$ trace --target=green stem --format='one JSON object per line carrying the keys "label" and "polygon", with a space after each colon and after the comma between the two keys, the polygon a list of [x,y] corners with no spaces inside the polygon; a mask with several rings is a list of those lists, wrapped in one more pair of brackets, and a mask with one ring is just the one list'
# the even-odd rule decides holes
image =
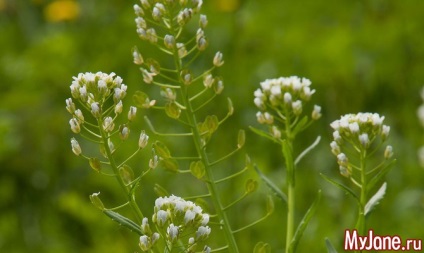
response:
{"label": "green stem", "polygon": [[99,132],[103,141],[106,154],[107,157],[110,163],[110,165],[114,173],[119,184],[126,194],[130,205],[134,212],[135,212],[138,222],[141,222],[144,216],[143,215],[129,189],[120,175],[118,166],[117,165],[115,160],[109,147],[108,142],[109,137],[102,127],[103,123],[102,116],[97,119],[99,127]]}
{"label": "green stem", "polygon": [[286,172],[288,192],[287,193],[287,204],[288,202],[287,211],[287,216],[286,239],[286,253],[289,253],[290,245],[293,239],[295,226],[294,227],[295,213],[295,163],[293,157],[293,145],[294,137],[291,131],[291,120],[289,113],[286,113],[285,127],[286,137],[286,141],[283,145],[283,153],[286,165]]}
{"label": "green stem", "polygon": [[361,188],[360,199],[360,203],[358,213],[358,219],[356,228],[359,234],[359,235],[364,236],[365,234],[365,210],[364,210],[367,200],[367,191],[366,170],[366,152],[365,150],[361,150],[360,154],[361,182],[362,187]]}
{"label": "green stem", "polygon": [[[238,248],[232,231],[229,222],[228,218],[224,210],[220,199],[218,193],[217,187],[214,181],[213,174],[211,168],[211,163],[210,163],[205,149],[202,143],[202,139],[201,134],[197,126],[198,122],[195,115],[195,111],[193,108],[189,98],[188,90],[188,86],[180,83],[180,87],[182,104],[186,107],[186,113],[188,124],[190,127],[193,135],[193,139],[196,150],[199,155],[200,159],[205,167],[205,180],[213,205],[215,206],[218,218],[222,223],[223,230],[226,240],[228,244],[228,252],[238,252]],[[178,74],[182,71],[182,62],[178,54],[178,49],[174,48],[174,59],[176,70]],[[171,22],[171,27],[169,31],[175,38],[177,34],[174,34],[174,24],[175,23]]]}

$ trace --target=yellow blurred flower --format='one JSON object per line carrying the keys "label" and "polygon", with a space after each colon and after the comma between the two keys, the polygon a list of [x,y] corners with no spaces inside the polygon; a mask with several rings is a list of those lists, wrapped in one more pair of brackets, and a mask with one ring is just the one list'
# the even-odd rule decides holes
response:
{"label": "yellow blurred flower", "polygon": [[45,7],[44,11],[44,15],[47,21],[50,22],[56,22],[74,20],[79,16],[80,10],[79,4],[75,1],[71,0],[58,0],[52,2]]}
{"label": "yellow blurred flower", "polygon": [[235,11],[239,8],[240,4],[240,0],[216,0],[215,3],[217,9],[223,12],[231,12]]}

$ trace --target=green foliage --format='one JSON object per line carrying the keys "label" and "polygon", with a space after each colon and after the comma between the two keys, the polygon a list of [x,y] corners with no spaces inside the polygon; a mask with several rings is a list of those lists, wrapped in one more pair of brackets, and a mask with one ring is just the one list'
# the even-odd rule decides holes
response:
{"label": "green foliage", "polygon": [[[423,172],[416,157],[416,149],[424,143],[422,128],[416,117],[416,109],[421,102],[418,94],[424,80],[423,14],[423,0],[399,1],[390,0],[356,1],[293,1],[216,0],[204,2],[209,21],[207,31],[211,51],[205,54],[211,59],[213,50],[223,50],[226,65],[219,71],[226,84],[224,94],[232,98],[234,109],[232,120],[222,125],[211,140],[216,143],[215,155],[224,155],[222,149],[237,142],[237,129],[250,125],[259,128],[255,121],[252,94],[262,79],[295,74],[310,77],[317,92],[314,100],[322,106],[323,118],[301,134],[296,151],[308,146],[317,134],[322,136],[321,143],[300,162],[296,182],[299,210],[307,210],[319,187],[323,190],[321,204],[298,246],[298,252],[325,252],[324,236],[330,237],[336,249],[341,249],[344,229],[352,225],[354,200],[321,178],[320,172],[331,178],[339,178],[336,160],[329,152],[330,133],[329,123],[346,113],[364,111],[378,112],[386,116],[387,124],[392,126],[390,139],[395,149],[397,164],[384,178],[389,183],[385,198],[372,213],[368,225],[381,234],[397,234],[405,238],[423,238],[424,208]],[[137,107],[151,107],[153,99],[136,92],[142,85],[144,93],[157,92],[155,88],[141,82],[142,76],[131,60],[131,49],[139,40],[134,30],[133,11],[130,3],[122,1],[78,1],[79,17],[53,23],[44,13],[53,1],[17,1],[0,1],[0,78],[0,252],[28,252],[139,252],[136,236],[101,214],[86,197],[101,188],[104,206],[115,204],[123,198],[115,182],[89,169],[87,162],[72,155],[68,140],[72,135],[66,126],[69,120],[64,101],[69,95],[70,77],[82,71],[114,72],[122,76],[128,86],[128,97],[136,95]],[[275,201],[275,211],[266,220],[250,228],[248,233],[236,233],[241,252],[251,252],[258,241],[264,241],[259,248],[281,249],[284,245],[274,231],[285,225],[285,204]],[[279,169],[284,166],[280,158],[281,149],[266,139],[246,131],[246,148],[252,159],[279,190],[284,180]],[[156,196],[169,196],[169,189],[177,189],[184,196],[193,191],[204,193],[204,187],[196,183],[186,183],[179,174],[175,181],[159,169],[146,176],[146,186],[141,188],[146,197],[142,202],[153,203]],[[262,214],[264,197],[252,194],[235,210],[228,213],[237,226]],[[160,130],[179,131],[182,127],[159,118],[154,110],[144,112]],[[225,199],[227,194],[243,188],[248,176],[256,176],[248,172],[230,184],[219,184]],[[151,155],[150,150],[135,157],[128,164],[136,173],[146,167]],[[202,108],[207,112],[228,111],[226,97]],[[169,144],[173,155],[192,152],[193,148],[183,145],[177,139]],[[78,140],[89,157],[96,157],[99,146]],[[192,72],[200,71],[210,63],[201,60]],[[149,125],[139,118],[133,124],[149,130]],[[142,49],[153,53],[155,58],[162,59],[149,44]],[[267,192],[266,181],[260,181],[258,193]],[[228,172],[238,169],[237,163],[226,162]],[[122,145],[122,153],[131,152],[130,148]],[[150,212],[151,204],[146,205],[142,211]],[[128,141],[137,141],[135,132]],[[349,184],[348,179],[340,179],[340,183]],[[224,170],[218,176],[226,176]]]}

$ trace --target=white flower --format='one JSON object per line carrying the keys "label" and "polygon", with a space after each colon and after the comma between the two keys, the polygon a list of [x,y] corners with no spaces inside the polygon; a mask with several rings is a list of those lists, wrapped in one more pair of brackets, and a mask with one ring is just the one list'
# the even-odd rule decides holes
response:
{"label": "white flower", "polygon": [[74,102],[73,104],[72,98],[68,98],[67,100],[66,98],[66,109],[67,109],[69,113],[73,114],[74,113],[76,108]]}
{"label": "white flower", "polygon": [[128,120],[131,121],[135,120],[136,116],[137,108],[133,106],[131,106],[128,113]]}
{"label": "white flower", "polygon": [[296,102],[292,102],[292,106],[293,112],[296,116],[299,116],[301,114],[302,110],[302,102],[299,100],[294,101]]}
{"label": "white flower", "polygon": [[115,109],[114,111],[117,116],[119,114],[122,113],[123,108],[123,104],[121,100],[119,100],[119,102],[115,105]]}
{"label": "white flower", "polygon": [[173,226],[175,225],[171,223],[168,227],[167,229],[167,233],[171,241],[172,242],[176,241],[178,237],[179,231],[179,227],[177,226]]}
{"label": "white flower", "polygon": [[393,147],[390,145],[386,146],[386,148],[384,154],[385,159],[390,159],[393,155]]}
{"label": "white flower", "polygon": [[138,145],[139,143],[139,148],[143,149],[144,148],[146,147],[148,143],[149,137],[146,133],[145,135],[145,131],[143,130],[140,135],[139,141]]}
{"label": "white flower", "polygon": [[314,120],[319,120],[317,119],[321,118],[322,114],[321,113],[321,107],[317,105],[314,105],[314,108],[312,112],[311,118]]}
{"label": "white flower", "polygon": [[71,146],[72,150],[75,155],[79,156],[82,152],[81,148],[78,142],[75,138],[72,138],[71,141]]}
{"label": "white flower", "polygon": [[368,148],[368,147],[370,143],[369,137],[367,133],[362,133],[364,134],[359,135],[359,141],[364,148]]}
{"label": "white flower", "polygon": [[72,131],[77,134],[79,133],[81,129],[80,130],[80,125],[77,119],[73,118],[69,121],[69,122]]}
{"label": "white flower", "polygon": [[213,60],[213,64],[217,67],[219,67],[223,65],[224,63],[223,59],[222,61],[223,55],[222,53],[218,51],[215,55]]}
{"label": "white flower", "polygon": [[260,109],[265,109],[265,105],[262,99],[258,97],[255,97],[254,100],[254,104]]}
{"label": "white flower", "polygon": [[209,235],[211,231],[211,229],[207,226],[200,226],[196,232],[196,240],[205,240]]}
{"label": "white flower", "polygon": [[140,235],[140,241],[139,245],[141,249],[141,250],[146,251],[148,251],[149,250],[151,246],[150,242],[150,238],[146,235],[142,235],[141,237]]}
{"label": "white flower", "polygon": [[355,134],[359,132],[359,126],[357,122],[352,122],[354,123],[350,123],[349,126],[350,132],[353,134]]}
{"label": "white flower", "polygon": [[390,126],[384,125],[383,124],[382,129],[381,135],[383,140],[387,139],[388,136],[390,131]]}
{"label": "white flower", "polygon": [[166,223],[168,218],[168,214],[167,212],[163,210],[159,210],[157,213],[157,224],[161,227]]}
{"label": "white flower", "polygon": [[339,146],[336,141],[332,141],[330,144],[331,149],[333,154],[336,155],[340,154],[341,151]]}
{"label": "white flower", "polygon": [[108,116],[110,117],[106,117],[103,122],[103,129],[107,132],[112,132],[114,128],[114,123],[112,117]]}
{"label": "white flower", "polygon": [[202,214],[202,218],[201,225],[203,225],[204,226],[208,224],[209,220],[209,215],[207,214]]}
{"label": "white flower", "polygon": [[187,224],[192,221],[193,221],[196,215],[196,213],[195,212],[191,210],[187,210],[184,217],[184,223]]}
{"label": "white flower", "polygon": [[270,91],[273,96],[280,97],[281,95],[281,87],[279,85],[276,85],[272,86]]}
{"label": "white flower", "polygon": [[264,114],[265,123],[270,125],[272,124],[274,120],[272,115],[270,113],[266,112]]}
{"label": "white flower", "polygon": [[292,95],[290,93],[286,92],[284,95],[284,102],[287,104],[291,104],[292,102]]}

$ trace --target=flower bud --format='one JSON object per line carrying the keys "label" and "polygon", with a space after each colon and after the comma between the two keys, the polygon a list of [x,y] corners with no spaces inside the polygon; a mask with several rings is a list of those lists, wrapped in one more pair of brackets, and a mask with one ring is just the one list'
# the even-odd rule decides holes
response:
{"label": "flower bud", "polygon": [[341,175],[345,177],[350,177],[350,173],[349,169],[343,166],[339,166],[339,170]]}
{"label": "flower bud", "polygon": [[330,144],[331,150],[333,154],[337,156],[338,155],[339,155],[341,151],[340,148],[340,147],[336,141],[332,141]]}
{"label": "flower bud", "polygon": [[272,125],[271,132],[273,137],[277,139],[280,139],[281,137],[281,131],[277,128],[279,127],[273,126]]}
{"label": "flower bud", "polygon": [[137,27],[138,28],[146,29],[147,27],[147,25],[145,19],[141,17],[137,17],[135,20]]}
{"label": "flower bud", "polygon": [[119,129],[119,135],[121,140],[126,140],[128,138],[130,131],[130,129],[124,124],[125,125],[121,125]]}
{"label": "flower bud", "polygon": [[150,28],[146,30],[146,33],[147,39],[150,43],[155,44],[157,43],[157,36],[156,32],[154,28]]}
{"label": "flower bud", "polygon": [[143,28],[137,28],[137,30],[136,31],[140,39],[145,40],[149,39],[148,38],[146,30]]}
{"label": "flower bud", "polygon": [[77,134],[79,133],[81,129],[80,130],[80,126],[77,119],[73,118],[69,121],[69,123],[71,127],[72,132],[76,133]]}
{"label": "flower bud", "polygon": [[76,118],[80,124],[84,123],[84,117],[80,109],[76,109],[78,110],[75,110],[74,115],[75,113]]}
{"label": "flower bud", "polygon": [[67,100],[66,98],[66,109],[67,109],[69,113],[74,114],[76,108],[74,102],[73,104],[72,98],[68,98]]}
{"label": "flower bud", "polygon": [[186,8],[182,10],[181,10],[177,16],[177,20],[178,24],[182,26],[184,25],[191,19],[192,15],[192,9]]}
{"label": "flower bud", "polygon": [[223,55],[222,53],[218,51],[215,55],[213,60],[213,64],[217,67],[219,67],[223,65],[224,63],[223,59],[222,61]]}
{"label": "flower bud", "polygon": [[390,130],[390,126],[384,125],[382,127],[381,136],[383,141],[386,140],[389,134]]}
{"label": "flower bud", "polygon": [[148,218],[144,217],[142,221],[141,228],[143,234],[145,234],[150,235],[152,232],[149,225],[148,220]]}
{"label": "flower bud", "polygon": [[321,118],[322,114],[321,113],[321,107],[317,105],[314,105],[314,108],[312,112],[311,118],[314,120],[319,120],[317,119]]}
{"label": "flower bud", "polygon": [[157,223],[159,227],[161,227],[167,222],[168,218],[168,214],[167,212],[163,210],[159,210],[156,215],[156,223]]}
{"label": "flower bud", "polygon": [[147,70],[143,68],[139,69],[142,71],[143,79],[143,81],[147,84],[151,84],[153,81],[153,74],[147,71]]}
{"label": "flower bud", "polygon": [[92,115],[96,118],[100,117],[101,114],[100,111],[99,103],[95,102],[91,104],[91,111]]}
{"label": "flower bud", "polygon": [[187,85],[191,84],[192,80],[192,75],[189,70],[183,70],[180,75],[181,77],[182,82],[186,85]]}
{"label": "flower bud", "polygon": [[149,2],[149,0],[140,0],[141,4],[144,9],[149,9],[151,6]]}
{"label": "flower bud", "polygon": [[215,84],[214,89],[216,94],[220,94],[223,90],[224,89],[224,85],[222,79],[218,78],[215,79]]}
{"label": "flower bud", "polygon": [[299,100],[294,101],[296,102],[292,102],[292,106],[293,112],[296,116],[299,116],[302,112],[302,102]]}
{"label": "flower bud", "polygon": [[290,93],[286,92],[284,95],[284,102],[287,104],[291,104],[292,102],[292,97]]}
{"label": "flower bud", "polygon": [[153,8],[152,15],[153,20],[157,21],[161,21],[160,20],[162,16],[162,14],[161,9],[156,6],[160,3],[157,3],[155,7]]}
{"label": "flower bud", "polygon": [[273,124],[274,121],[273,117],[270,113],[266,112],[264,113],[265,123],[265,124],[269,124],[269,125]]}
{"label": "flower bud", "polygon": [[87,102],[88,98],[88,96],[87,91],[85,86],[84,86],[80,88],[79,87],[80,100],[83,102]]}
{"label": "flower bud", "polygon": [[149,161],[149,166],[151,169],[155,169],[157,167],[159,160],[158,156],[156,155],[154,155],[153,158],[152,157]]}
{"label": "flower bud", "polygon": [[103,122],[103,129],[107,132],[112,132],[114,128],[114,123],[112,117],[106,117]]}
{"label": "flower bud", "polygon": [[165,47],[169,49],[173,49],[175,44],[175,40],[174,36],[170,35],[165,35],[164,39],[164,43]]}
{"label": "flower bud", "polygon": [[206,37],[202,36],[204,37],[200,37],[197,41],[197,47],[199,51],[204,51],[208,45],[208,43],[206,39]]}
{"label": "flower bud", "polygon": [[139,141],[138,145],[139,143],[139,148],[143,149],[144,148],[147,146],[148,142],[149,136],[145,134],[145,131],[143,130],[140,135]]}
{"label": "flower bud", "polygon": [[133,62],[138,65],[140,65],[144,63],[144,60],[137,47],[134,47],[132,51],[134,52],[132,52],[133,58]]}
{"label": "flower bud", "polygon": [[368,147],[370,143],[370,141],[367,133],[362,133],[364,134],[359,135],[359,141],[364,148],[368,148]]}
{"label": "flower bud", "polygon": [[137,108],[133,106],[131,106],[128,113],[128,120],[131,121],[135,120],[136,116]]}
{"label": "flower bud", "polygon": [[212,75],[213,74],[208,74],[204,76],[203,83],[206,88],[211,88],[215,80],[214,79]]}
{"label": "flower bud", "polygon": [[141,237],[140,235],[140,240],[139,247],[140,247],[142,251],[149,251],[150,247],[151,247],[150,238],[146,235],[142,235]]}
{"label": "flower bud", "polygon": [[359,131],[359,124],[356,122],[352,122],[354,123],[351,123],[348,125],[349,129],[352,134],[357,134]]}
{"label": "flower bud", "polygon": [[167,233],[171,242],[175,242],[177,240],[179,232],[179,227],[177,226],[173,226],[175,225],[171,223],[168,227],[167,229]]}
{"label": "flower bud", "polygon": [[202,14],[200,16],[199,24],[200,28],[204,29],[207,25],[208,23],[207,16]]}
{"label": "flower bud", "polygon": [[392,146],[388,145],[385,150],[384,155],[385,159],[387,159],[387,160],[391,158],[393,155],[393,150]]}
{"label": "flower bud", "polygon": [[182,43],[177,43],[176,45],[178,49],[178,55],[180,59],[181,57],[181,59],[187,55],[187,51],[184,44]]}
{"label": "flower bud", "polygon": [[196,232],[196,240],[205,240],[209,235],[211,231],[211,229],[207,226],[200,226]]}
{"label": "flower bud", "polygon": [[72,138],[71,141],[71,146],[72,150],[75,155],[79,156],[82,152],[81,148],[78,142],[75,138]]}
{"label": "flower bud", "polygon": [[137,16],[144,16],[144,12],[143,10],[139,5],[135,4],[133,7],[134,11]]}
{"label": "flower bud", "polygon": [[120,101],[115,105],[115,109],[114,111],[116,115],[120,114],[121,112],[122,114],[123,106],[122,100],[118,100]]}

